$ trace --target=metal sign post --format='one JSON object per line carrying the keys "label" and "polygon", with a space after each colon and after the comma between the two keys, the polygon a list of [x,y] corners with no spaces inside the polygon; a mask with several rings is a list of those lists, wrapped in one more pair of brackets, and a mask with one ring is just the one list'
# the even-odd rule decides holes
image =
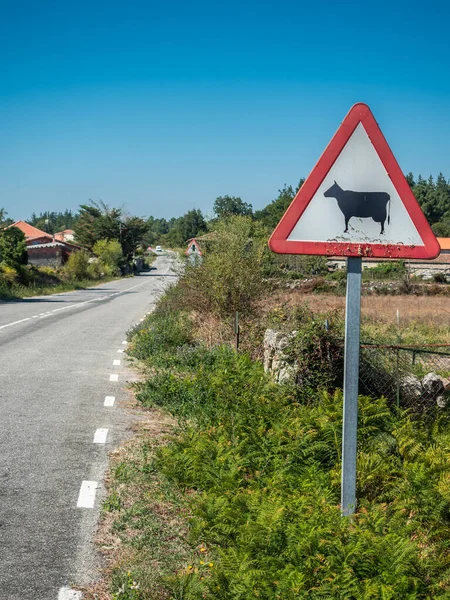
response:
{"label": "metal sign post", "polygon": [[362,259],[349,257],[347,261],[347,279],[346,302],[345,331],[344,366],[344,397],[343,420],[342,449],[342,473],[341,496],[341,509],[344,516],[350,515],[355,511],[356,503],[356,474],[357,440],[358,396],[360,337],[361,271],[362,267]]}

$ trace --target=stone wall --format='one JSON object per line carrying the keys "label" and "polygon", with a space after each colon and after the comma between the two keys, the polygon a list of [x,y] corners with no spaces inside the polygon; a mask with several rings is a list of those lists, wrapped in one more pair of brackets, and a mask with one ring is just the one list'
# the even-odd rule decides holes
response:
{"label": "stone wall", "polygon": [[295,363],[290,360],[288,354],[285,352],[291,341],[297,333],[297,331],[293,331],[287,334],[273,329],[267,329],[264,338],[264,368],[266,372],[270,372],[278,383],[287,383],[295,380],[297,369]]}
{"label": "stone wall", "polygon": [[[375,355],[365,356],[365,349],[361,349],[360,374],[360,392],[376,397],[384,396],[394,402],[399,391],[400,395],[401,406],[414,409],[427,410],[432,407],[444,408],[450,400],[450,380],[434,372],[432,366],[428,365],[429,372],[420,378],[403,368],[401,373],[391,372],[383,367],[383,363],[375,360]],[[272,375],[273,379],[279,383],[298,383],[301,376],[298,364],[290,354],[289,350],[293,339],[299,333],[295,330],[289,333],[278,331],[274,329],[266,329],[263,343],[264,353],[264,370]],[[368,369],[372,377],[371,384],[367,389]],[[376,347],[372,351],[381,352]],[[385,385],[388,379],[389,385]]]}

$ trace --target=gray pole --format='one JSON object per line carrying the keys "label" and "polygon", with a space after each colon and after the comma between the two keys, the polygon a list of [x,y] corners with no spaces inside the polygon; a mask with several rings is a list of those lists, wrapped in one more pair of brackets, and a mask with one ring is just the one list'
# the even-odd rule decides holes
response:
{"label": "gray pole", "polygon": [[362,259],[350,257],[347,260],[347,280],[346,303],[344,364],[344,397],[343,420],[342,459],[341,508],[343,516],[347,516],[355,512],[356,502],[356,471],[357,437],[358,398],[360,335],[361,276]]}

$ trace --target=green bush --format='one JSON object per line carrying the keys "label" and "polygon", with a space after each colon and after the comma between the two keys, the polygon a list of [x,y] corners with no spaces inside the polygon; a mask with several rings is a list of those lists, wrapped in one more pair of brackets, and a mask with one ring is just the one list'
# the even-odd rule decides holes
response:
{"label": "green bush", "polygon": [[20,276],[17,269],[9,265],[0,263],[0,277],[4,284],[10,286],[20,281]]}
{"label": "green bush", "polygon": [[259,226],[253,223],[250,217],[236,216],[217,222],[213,239],[201,265],[197,266],[187,265],[182,283],[186,295],[185,306],[200,310],[210,311],[227,319],[237,311],[245,314],[250,312],[254,303],[268,289],[262,278],[262,266],[266,243]]}
{"label": "green bush", "polygon": [[10,285],[4,277],[0,274],[0,298],[6,299],[11,298],[12,294],[11,291],[11,287]]}
{"label": "green bush", "polygon": [[446,283],[447,281],[447,279],[445,273],[441,272],[438,272],[433,274],[433,281],[436,283]]}
{"label": "green bush", "polygon": [[[391,411],[384,399],[359,398],[358,465],[358,512],[352,519],[342,518],[339,511],[342,419],[342,393],[315,392],[311,383],[307,387],[310,398],[298,402],[292,390],[272,383],[259,363],[224,346],[210,352],[183,342],[180,323],[168,325],[169,336],[163,333],[164,316],[155,317],[151,336],[145,328],[135,333],[132,348],[140,348],[142,358],[154,350],[173,353],[174,373],[160,367],[152,378],[139,385],[137,397],[145,406],[163,406],[179,419],[180,431],[160,452],[157,464],[161,472],[185,491],[193,518],[191,522],[192,543],[205,549],[211,563],[201,562],[197,569],[185,569],[166,582],[174,598],[240,600],[252,598],[289,600],[334,598],[343,600],[448,598],[450,594],[450,556],[447,549],[450,530],[450,429],[446,415],[429,425]],[[314,324],[306,325],[306,312],[296,318],[303,331],[303,351],[307,356],[317,335]],[[147,343],[138,346],[141,335]]]}
{"label": "green bush", "polygon": [[363,279],[368,280],[398,279],[404,277],[407,273],[406,265],[404,261],[393,261],[384,262],[372,267],[368,266],[363,271]]}
{"label": "green bush", "polygon": [[84,250],[80,250],[71,254],[63,270],[64,275],[67,279],[80,281],[89,278],[89,254]]}
{"label": "green bush", "polygon": [[16,268],[28,264],[28,256],[26,247],[25,236],[19,228],[15,227],[9,227],[0,231],[0,261],[10,267]]}
{"label": "green bush", "polygon": [[342,386],[343,374],[343,351],[344,323],[342,313],[338,310],[321,313],[311,310],[307,304],[303,304],[292,307],[282,306],[274,309],[267,316],[267,324],[272,328],[290,335],[290,342],[284,353],[289,363],[295,367],[296,376],[293,391],[297,398],[301,398],[306,402],[315,396],[317,389],[334,389]]}
{"label": "green bush", "polygon": [[146,360],[152,364],[157,365],[167,365],[169,360],[176,354],[178,348],[192,343],[192,324],[183,311],[172,311],[168,314],[154,313],[135,329],[129,333],[132,341],[130,352],[134,357],[140,360]]}
{"label": "green bush", "polygon": [[102,264],[97,260],[96,261],[90,262],[87,269],[88,278],[94,280],[99,279],[106,274]]}
{"label": "green bush", "polygon": [[95,243],[93,250],[94,253],[98,258],[103,268],[103,272],[108,275],[116,275],[120,273],[120,264],[123,258],[122,248],[120,243],[116,240],[111,240],[103,239]]}
{"label": "green bush", "polygon": [[338,269],[328,274],[326,277],[329,280],[341,282],[346,282],[347,274],[347,270],[345,269]]}

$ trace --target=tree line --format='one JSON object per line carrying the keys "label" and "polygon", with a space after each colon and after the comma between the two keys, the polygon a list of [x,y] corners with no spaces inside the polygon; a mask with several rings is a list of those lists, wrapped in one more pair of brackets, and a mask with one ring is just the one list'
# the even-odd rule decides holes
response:
{"label": "tree line", "polygon": [[[213,208],[214,218],[207,222],[200,210],[193,210],[178,218],[169,220],[150,217],[147,222],[149,226],[148,241],[152,243],[163,243],[174,246],[181,246],[185,244],[186,240],[203,233],[214,227],[215,222],[227,216],[236,215],[250,216],[254,220],[260,222],[269,232],[275,228],[306,179],[301,178],[297,185],[285,185],[279,190],[276,198],[262,209],[254,211],[251,204],[244,202],[241,198],[227,195],[219,197],[215,200]],[[446,179],[441,172],[435,180],[432,176],[425,180],[420,174],[417,178],[411,173],[407,173],[406,178],[436,236],[441,237],[450,237],[450,179]]]}
{"label": "tree line", "polygon": [[[269,231],[274,229],[305,180],[302,177],[296,186],[286,185],[279,189],[276,198],[262,209],[254,211],[251,204],[239,197],[227,195],[217,197],[213,206],[213,217],[207,219],[200,209],[191,209],[182,216],[169,219],[152,217],[143,218],[126,214],[121,208],[111,208],[103,202],[92,202],[81,205],[79,211],[75,213],[71,211],[33,213],[28,221],[33,225],[51,234],[66,229],[74,229],[77,243],[91,252],[96,242],[102,239],[115,240],[120,244],[125,259],[129,260],[138,251],[157,244],[173,247],[184,247],[189,239],[206,233],[214,228],[217,221],[228,216],[237,215],[247,216],[260,223]],[[450,181],[440,172],[435,180],[432,175],[425,180],[420,174],[417,178],[411,173],[407,173],[406,178],[427,219],[436,235],[440,237],[450,237]],[[13,222],[0,207],[0,227],[8,225]]]}

